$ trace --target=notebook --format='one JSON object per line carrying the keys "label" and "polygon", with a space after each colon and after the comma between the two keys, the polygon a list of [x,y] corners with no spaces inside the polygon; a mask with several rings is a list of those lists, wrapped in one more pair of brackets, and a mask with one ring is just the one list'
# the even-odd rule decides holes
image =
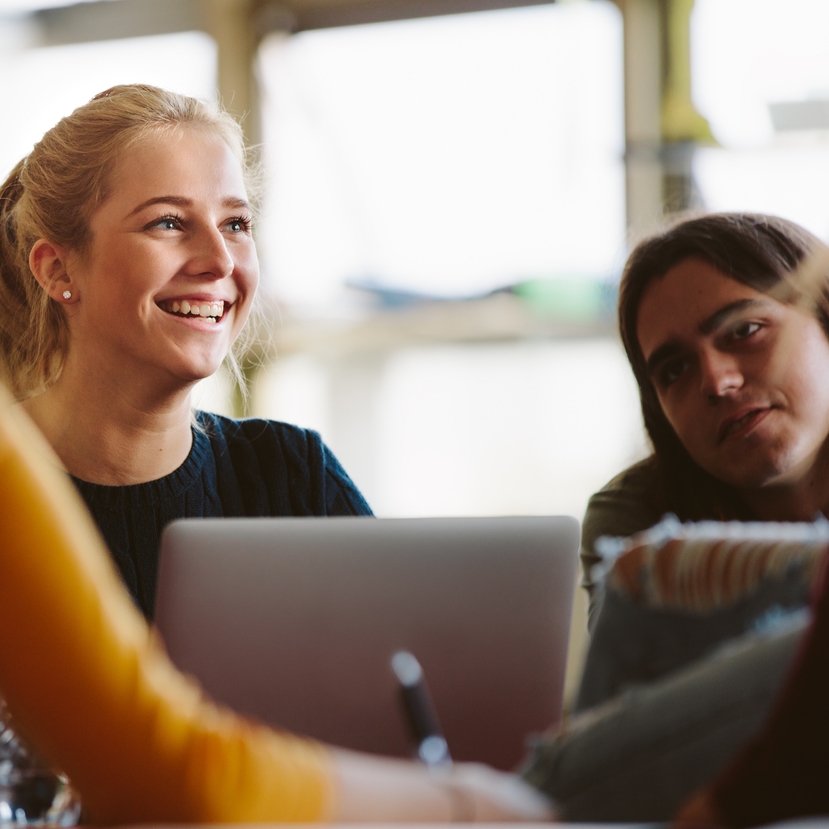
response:
{"label": "notebook", "polygon": [[485,762],[502,769],[513,768],[524,755],[527,737],[559,722],[579,538],[578,521],[564,517],[400,519],[318,518],[185,519],[172,523],[162,535],[156,622],[172,660],[181,670],[196,677],[213,697],[238,711],[285,729],[352,749],[393,756],[412,757],[413,741],[390,660],[397,651],[408,650],[420,662],[453,759]]}

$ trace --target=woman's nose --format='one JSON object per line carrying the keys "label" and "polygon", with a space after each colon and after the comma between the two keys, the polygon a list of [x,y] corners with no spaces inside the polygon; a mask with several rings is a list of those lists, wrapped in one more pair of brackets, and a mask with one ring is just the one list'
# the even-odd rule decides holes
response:
{"label": "woman's nose", "polygon": [[204,275],[219,279],[231,275],[236,264],[228,249],[226,240],[218,229],[207,228],[192,237],[192,247],[188,270],[193,275]]}
{"label": "woman's nose", "polygon": [[738,359],[731,355],[713,349],[703,354],[700,359],[701,390],[704,395],[712,399],[719,398],[739,390],[744,385],[744,377]]}

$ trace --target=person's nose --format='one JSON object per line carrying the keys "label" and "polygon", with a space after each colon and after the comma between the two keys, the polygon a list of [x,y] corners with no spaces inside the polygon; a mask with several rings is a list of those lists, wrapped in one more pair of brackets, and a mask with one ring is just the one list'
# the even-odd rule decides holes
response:
{"label": "person's nose", "polygon": [[203,276],[216,279],[220,279],[232,274],[235,266],[235,262],[229,251],[226,239],[218,228],[205,227],[192,236],[190,257],[188,263],[188,273],[195,276]]}
{"label": "person's nose", "polygon": [[735,356],[711,348],[700,355],[701,392],[710,400],[715,400],[741,389],[744,383],[744,377],[738,360]]}

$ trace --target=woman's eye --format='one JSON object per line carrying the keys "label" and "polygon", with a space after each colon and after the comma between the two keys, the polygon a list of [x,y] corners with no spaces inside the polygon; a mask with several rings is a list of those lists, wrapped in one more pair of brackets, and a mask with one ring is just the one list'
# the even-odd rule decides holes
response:
{"label": "woman's eye", "polygon": [[166,230],[176,230],[181,228],[181,221],[179,218],[172,216],[164,216],[152,222],[148,227]]}
{"label": "woman's eye", "polygon": [[239,217],[229,220],[225,226],[231,233],[246,233],[250,231],[251,225],[251,219],[244,217]]}
{"label": "woman's eye", "polygon": [[757,332],[761,327],[760,323],[752,322],[741,322],[734,327],[731,331],[731,338],[735,340],[740,340],[748,338]]}
{"label": "woman's eye", "polygon": [[683,359],[676,359],[664,364],[660,369],[657,376],[659,384],[664,387],[668,386],[675,382],[683,373],[687,366],[687,360]]}

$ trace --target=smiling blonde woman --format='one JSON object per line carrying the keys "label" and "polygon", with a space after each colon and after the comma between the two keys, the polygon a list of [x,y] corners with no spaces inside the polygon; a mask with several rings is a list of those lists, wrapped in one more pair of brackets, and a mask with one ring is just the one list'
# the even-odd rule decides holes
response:
{"label": "smiling blonde woman", "polygon": [[147,618],[153,618],[159,533],[172,519],[185,517],[371,515],[368,505],[318,434],[288,424],[256,419],[238,421],[191,409],[193,385],[216,371],[245,327],[259,281],[259,267],[251,230],[253,212],[248,194],[250,174],[239,127],[233,119],[214,105],[148,86],[134,85],[110,88],[59,122],[14,169],[0,190],[0,352],[13,393],[50,442],[92,512],[128,588]]}

